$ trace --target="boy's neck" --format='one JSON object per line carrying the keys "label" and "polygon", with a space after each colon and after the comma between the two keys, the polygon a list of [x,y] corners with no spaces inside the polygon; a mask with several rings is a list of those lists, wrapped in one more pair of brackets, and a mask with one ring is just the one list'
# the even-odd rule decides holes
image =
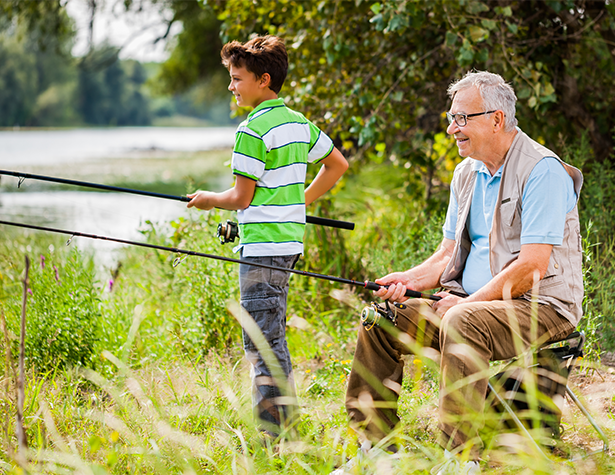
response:
{"label": "boy's neck", "polygon": [[263,95],[260,99],[254,106],[254,108],[258,107],[259,105],[268,100],[273,100],[278,99],[278,94],[277,94],[273,91],[269,89],[268,92]]}

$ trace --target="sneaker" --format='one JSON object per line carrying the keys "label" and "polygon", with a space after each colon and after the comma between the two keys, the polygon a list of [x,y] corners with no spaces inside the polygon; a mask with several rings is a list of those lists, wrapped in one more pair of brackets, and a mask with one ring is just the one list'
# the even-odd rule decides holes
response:
{"label": "sneaker", "polygon": [[476,461],[462,461],[456,456],[447,450],[444,450],[444,456],[445,460],[431,469],[430,474],[433,475],[479,475],[481,472],[479,463]]}

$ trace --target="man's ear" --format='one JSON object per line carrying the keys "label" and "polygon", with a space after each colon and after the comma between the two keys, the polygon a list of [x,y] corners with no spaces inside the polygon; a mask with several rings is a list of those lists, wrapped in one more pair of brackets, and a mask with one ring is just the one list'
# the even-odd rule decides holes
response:
{"label": "man's ear", "polygon": [[259,87],[263,88],[271,86],[270,85],[271,81],[271,77],[269,73],[265,73],[260,77],[259,82]]}
{"label": "man's ear", "polygon": [[493,119],[494,131],[498,131],[502,129],[503,129],[505,121],[505,115],[503,111],[499,110],[498,110],[493,113]]}

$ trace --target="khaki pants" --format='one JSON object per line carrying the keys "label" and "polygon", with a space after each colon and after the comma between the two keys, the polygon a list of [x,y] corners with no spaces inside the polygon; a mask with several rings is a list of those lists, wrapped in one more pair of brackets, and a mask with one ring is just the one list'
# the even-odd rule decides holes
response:
{"label": "khaki pants", "polygon": [[470,447],[474,453],[478,445],[476,438],[483,410],[489,375],[489,361],[509,359],[519,354],[533,343],[555,341],[563,338],[574,330],[573,325],[554,311],[550,306],[533,304],[521,298],[510,301],[496,301],[460,304],[450,309],[441,321],[427,300],[412,300],[397,309],[397,326],[383,325],[367,330],[361,325],[346,397],[346,407],[353,424],[374,441],[382,439],[398,424],[397,402],[401,388],[404,362],[401,356],[413,353],[430,357],[428,347],[440,353],[440,396],[439,411],[442,445],[450,450]]}

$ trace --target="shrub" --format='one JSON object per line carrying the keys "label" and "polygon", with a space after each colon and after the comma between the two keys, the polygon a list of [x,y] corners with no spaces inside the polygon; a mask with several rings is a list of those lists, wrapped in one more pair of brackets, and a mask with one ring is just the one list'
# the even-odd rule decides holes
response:
{"label": "shrub", "polygon": [[[94,284],[95,276],[92,260],[84,261],[79,251],[73,250],[64,265],[51,254],[41,255],[39,263],[32,261],[29,277],[29,285],[26,316],[26,332],[25,349],[28,366],[39,371],[43,371],[70,366],[95,367],[97,343],[100,337],[102,318],[99,299]],[[19,334],[21,310],[21,293],[13,292],[13,297],[10,302],[7,324],[15,335]],[[14,351],[17,351],[17,340],[14,340]]]}

